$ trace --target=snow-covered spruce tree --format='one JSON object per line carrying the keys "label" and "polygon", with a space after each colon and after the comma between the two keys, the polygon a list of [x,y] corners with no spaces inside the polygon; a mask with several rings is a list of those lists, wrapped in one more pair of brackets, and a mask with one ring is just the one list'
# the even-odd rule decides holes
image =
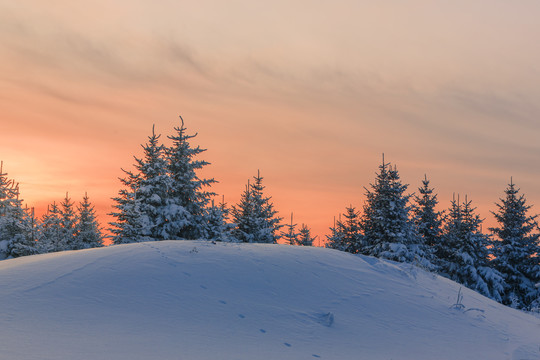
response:
{"label": "snow-covered spruce tree", "polygon": [[282,220],[274,209],[270,198],[263,195],[264,186],[262,184],[263,179],[258,171],[258,175],[254,178],[255,182],[251,185],[249,181],[244,192],[241,196],[240,202],[235,207],[233,204],[232,211],[233,223],[236,224],[232,234],[238,241],[252,243],[276,243],[280,237],[278,232],[281,227],[280,222]]}
{"label": "snow-covered spruce tree", "polygon": [[330,235],[326,235],[327,241],[324,246],[327,248],[343,251],[347,250],[347,245],[344,239],[344,232],[341,223],[341,214],[337,222],[334,215],[334,222],[333,227],[330,227]]}
{"label": "snow-covered spruce tree", "polygon": [[33,208],[27,208],[22,209],[22,207],[18,206],[13,218],[15,221],[11,225],[14,230],[14,235],[8,245],[7,252],[8,257],[16,257],[32,255],[39,253],[37,241],[38,231],[38,227]]}
{"label": "snow-covered spruce tree", "polygon": [[496,269],[501,272],[504,277],[507,286],[503,294],[502,302],[513,307],[523,309],[530,309],[539,305],[540,291],[535,285],[540,282],[540,249],[538,227],[536,220],[537,215],[528,215],[531,206],[526,204],[526,200],[524,194],[520,194],[512,180],[505,190],[505,198],[500,200],[497,212],[492,212],[499,225],[490,229],[499,241],[493,241],[493,253],[495,257],[493,263]]}
{"label": "snow-covered spruce tree", "polygon": [[155,130],[153,126],[152,134],[148,139],[148,143],[143,146],[144,157],[140,159],[136,158],[136,168],[139,174],[137,187],[135,194],[135,198],[141,214],[141,221],[143,229],[142,235],[146,236],[153,241],[171,239],[177,239],[174,235],[169,232],[170,221],[168,212],[170,211],[169,200],[169,193],[172,186],[172,180],[167,171],[167,162],[165,158],[165,146],[159,143],[160,135],[155,134]]}
{"label": "snow-covered spruce tree", "polygon": [[140,208],[140,204],[137,198],[137,191],[140,176],[128,171],[122,170],[126,173],[126,177],[119,180],[126,188],[120,190],[118,196],[113,198],[116,203],[113,207],[117,210],[109,214],[116,218],[116,221],[108,223],[111,225],[110,231],[112,235],[113,244],[122,244],[147,241],[151,240],[148,236],[144,235],[143,218]]}
{"label": "snow-covered spruce tree", "polygon": [[406,195],[405,192],[408,186],[401,183],[397,169],[384,161],[384,156],[383,161],[379,168],[374,184],[370,184],[371,190],[366,187],[366,202],[364,206],[364,213],[361,223],[361,227],[364,233],[366,247],[362,248],[362,253],[373,256],[395,261],[414,263],[430,269],[432,266],[426,255],[422,241],[410,216],[412,208],[409,204],[410,195]]}
{"label": "snow-covered spruce tree", "polygon": [[13,180],[9,179],[7,173],[3,173],[3,161],[0,165],[0,259],[8,257],[14,257],[30,255],[37,253],[34,229],[35,223],[31,217],[33,213],[28,210],[23,208],[18,185]]}
{"label": "snow-covered spruce tree", "polygon": [[54,203],[48,206],[47,211],[41,218],[38,237],[38,248],[40,253],[55,252],[65,250],[63,246],[64,233],[62,227],[62,216],[61,211],[55,201]]}
{"label": "snow-covered spruce tree", "polygon": [[227,222],[228,210],[224,201],[216,206],[213,200],[212,201],[211,206],[205,209],[203,227],[203,235],[204,239],[216,241],[231,241],[231,235],[232,225]]}
{"label": "snow-covered spruce tree", "polygon": [[239,203],[235,206],[234,204],[231,210],[232,220],[234,227],[232,231],[232,235],[236,241],[243,242],[253,242],[253,234],[257,228],[257,220],[254,211],[255,206],[253,200],[252,201],[253,196],[249,179],[248,182],[243,193],[241,195]]}
{"label": "snow-covered spruce tree", "polygon": [[293,213],[291,213],[291,220],[290,224],[285,224],[284,226],[285,230],[281,232],[281,237],[285,242],[285,244],[295,245],[299,245],[298,244],[299,233],[296,230],[297,225],[293,221]]}
{"label": "snow-covered spruce tree", "polygon": [[437,247],[437,257],[439,261],[439,273],[444,276],[497,301],[501,301],[501,295],[504,289],[504,281],[500,273],[490,266],[488,247],[491,243],[489,237],[481,232],[480,227],[483,221],[475,212],[471,202],[467,199],[461,204],[453,198],[446,221],[441,241]]}
{"label": "snow-covered spruce tree", "polygon": [[74,245],[76,233],[76,225],[78,221],[78,217],[75,211],[74,204],[69,197],[68,193],[67,193],[61,204],[60,213],[61,211],[61,222],[60,222],[62,233],[61,250],[71,250],[76,249]]}
{"label": "snow-covered spruce tree", "polygon": [[166,232],[170,238],[181,239],[197,239],[205,236],[205,230],[210,225],[206,224],[208,211],[207,207],[212,196],[217,194],[206,190],[217,181],[213,179],[200,179],[197,175],[197,171],[210,164],[206,161],[195,159],[198,155],[206,150],[199,147],[191,147],[189,140],[198,135],[187,135],[182,117],[180,117],[181,127],[175,127],[176,135],[168,137],[173,141],[172,146],[166,149],[167,170],[171,180],[169,195],[166,211],[166,217],[167,223],[165,227]]}
{"label": "snow-covered spruce tree", "polygon": [[82,202],[79,202],[79,206],[77,208],[78,213],[77,222],[75,226],[75,238],[72,247],[74,249],[83,249],[99,247],[103,247],[103,236],[96,217],[94,207],[89,200],[87,193],[86,192]]}
{"label": "snow-covered spruce tree", "polygon": [[9,229],[9,225],[12,221],[11,216],[12,210],[14,207],[14,200],[16,197],[16,189],[13,180],[9,179],[6,173],[3,172],[3,161],[0,166],[0,259],[7,257],[7,247],[12,238],[11,230]]}
{"label": "snow-covered spruce tree", "polygon": [[112,199],[117,203],[113,206],[118,210],[111,213],[117,220],[111,223],[113,236],[113,242],[117,244],[144,241],[152,241],[177,238],[169,232],[170,228],[168,215],[170,211],[169,192],[172,186],[172,180],[167,171],[167,162],[164,157],[165,147],[159,143],[160,135],[155,134],[155,130],[153,126],[152,135],[148,137],[148,142],[142,146],[144,153],[143,158],[135,158],[137,174],[123,170],[127,176],[120,181],[128,188],[120,191],[119,196]]}
{"label": "snow-covered spruce tree", "polygon": [[204,150],[199,147],[192,148],[188,141],[197,135],[187,135],[182,117],[181,127],[175,127],[176,135],[168,137],[173,141],[169,148],[159,143],[159,135],[155,134],[154,128],[147,144],[143,146],[144,156],[141,160],[136,157],[135,172],[125,171],[126,177],[120,180],[126,188],[121,190],[118,197],[114,198],[116,210],[112,214],[117,220],[110,223],[114,244],[144,241],[174,239],[192,239],[203,238],[211,225],[207,223],[209,211],[215,211],[208,208],[210,198],[215,194],[206,190],[215,180],[198,178],[195,172],[210,163],[194,158]]}
{"label": "snow-covered spruce tree", "polygon": [[327,247],[355,254],[358,253],[362,253],[364,246],[364,238],[361,231],[360,224],[360,216],[356,208],[351,205],[346,208],[346,212],[343,214],[344,220],[341,220],[341,216],[332,230],[332,235],[328,239]]}
{"label": "snow-covered spruce tree", "polygon": [[432,248],[439,242],[442,231],[443,217],[443,213],[436,211],[436,207],[438,203],[437,195],[433,193],[434,189],[429,187],[430,180],[429,182],[426,175],[422,182],[423,186],[417,189],[420,195],[414,197],[416,204],[413,211],[414,215],[414,222],[417,228],[419,235],[423,238],[423,242],[427,247]]}
{"label": "snow-covered spruce tree", "polygon": [[300,246],[313,246],[313,243],[316,238],[311,236],[311,232],[310,228],[306,225],[302,224],[299,230],[298,243],[296,243]]}

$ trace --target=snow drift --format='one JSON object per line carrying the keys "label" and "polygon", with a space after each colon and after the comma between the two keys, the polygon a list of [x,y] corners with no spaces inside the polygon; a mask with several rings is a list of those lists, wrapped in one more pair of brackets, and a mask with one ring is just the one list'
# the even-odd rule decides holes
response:
{"label": "snow drift", "polygon": [[24,257],[0,262],[0,359],[26,359],[340,359],[540,359],[540,321],[535,317],[503,306],[467,289],[462,289],[462,306],[452,307],[456,303],[460,285],[411,266],[325,249],[279,245],[210,243],[202,241],[163,241]]}

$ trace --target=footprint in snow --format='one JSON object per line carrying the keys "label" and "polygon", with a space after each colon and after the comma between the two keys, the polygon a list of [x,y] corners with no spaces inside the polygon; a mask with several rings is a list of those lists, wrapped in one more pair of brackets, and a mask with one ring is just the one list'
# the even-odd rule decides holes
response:
{"label": "footprint in snow", "polygon": [[223,300],[219,300],[220,303],[223,304],[227,304],[227,302]]}
{"label": "footprint in snow", "polygon": [[319,358],[320,358],[322,357],[316,354],[312,354],[312,357]]}
{"label": "footprint in snow", "polygon": [[202,285],[200,285],[201,288],[206,290],[208,288],[206,286]]}
{"label": "footprint in snow", "polygon": [[245,315],[241,314],[239,314],[238,317],[244,319],[245,317]]}
{"label": "footprint in snow", "polygon": [[262,329],[260,329],[258,330],[262,333],[266,333],[266,330]]}
{"label": "footprint in snow", "polygon": [[284,345],[288,347],[291,347],[292,345],[288,343],[285,342]]}

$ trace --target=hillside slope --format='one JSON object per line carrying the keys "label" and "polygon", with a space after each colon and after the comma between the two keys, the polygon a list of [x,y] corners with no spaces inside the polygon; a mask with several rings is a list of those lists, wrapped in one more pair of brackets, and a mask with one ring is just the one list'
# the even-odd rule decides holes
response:
{"label": "hillside slope", "polygon": [[503,306],[467,289],[462,290],[465,310],[452,309],[460,285],[404,264],[397,264],[327,249],[271,245],[209,243],[201,241],[164,241],[34,256],[0,261],[0,359],[34,359],[290,359],[540,359],[540,322],[537,318]]}

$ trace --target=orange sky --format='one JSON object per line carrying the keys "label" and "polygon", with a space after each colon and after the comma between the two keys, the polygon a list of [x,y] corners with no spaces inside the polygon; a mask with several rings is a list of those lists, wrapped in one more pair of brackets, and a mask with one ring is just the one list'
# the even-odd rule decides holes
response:
{"label": "orange sky", "polygon": [[441,199],[441,208],[446,208],[453,193],[468,194],[488,224],[494,224],[490,213],[512,175],[532,204],[540,204],[540,51],[540,4],[536,1],[447,1],[373,2],[275,1],[271,3],[244,1],[160,2],[156,5],[146,1],[45,2],[0,0],[0,101],[2,121],[0,156],[10,177],[20,182],[23,199],[39,210],[68,193],[79,202],[87,190],[101,217],[111,210],[112,200],[120,188],[121,167],[129,169],[154,125],[164,138],[178,122],[181,113],[190,132],[199,132],[196,143],[209,150],[202,157],[212,163],[203,174],[221,181],[215,188],[230,205],[237,202],[247,180],[260,169],[278,211],[287,219],[294,210],[296,222],[309,224],[318,235],[325,235],[335,216],[350,204],[362,207],[366,187],[372,181],[384,151],[388,160],[397,165],[403,180],[415,191],[426,172]]}

